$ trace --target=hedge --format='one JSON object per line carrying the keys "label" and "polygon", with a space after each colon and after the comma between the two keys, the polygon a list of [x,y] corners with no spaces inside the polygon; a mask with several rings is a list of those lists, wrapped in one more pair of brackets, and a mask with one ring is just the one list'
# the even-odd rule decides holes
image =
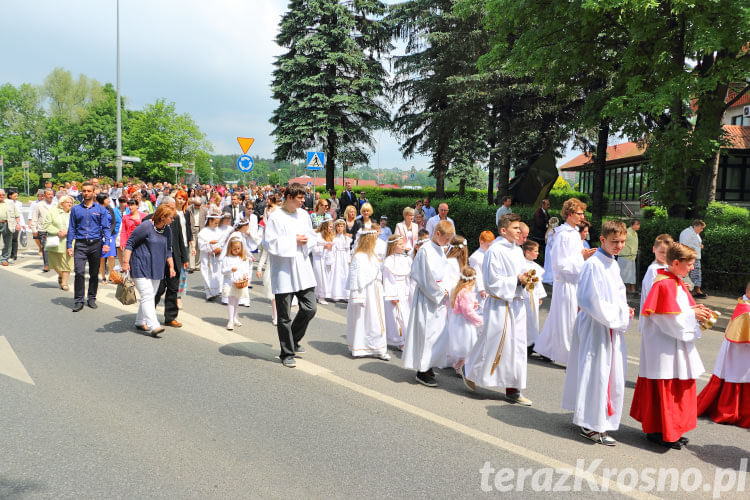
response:
{"label": "hedge", "polygon": [[[746,251],[750,243],[750,226],[746,224],[717,224],[709,223],[701,235],[704,246],[701,259],[703,288],[709,291],[718,291],[734,295],[741,296],[750,277],[750,260]],[[657,235],[667,232],[678,242],[680,232],[691,225],[693,220],[673,218],[642,219],[639,234],[639,267],[638,276],[642,277],[653,259],[652,245]]]}
{"label": "hedge", "polygon": [[[736,211],[732,210],[721,212],[716,208],[712,219],[706,216],[708,225],[702,235],[704,246],[702,255],[703,280],[705,289],[740,296],[744,291],[745,285],[750,279],[750,260],[746,249],[750,248],[750,215],[745,219],[738,219]],[[478,202],[456,197],[432,200],[436,208],[442,202],[448,203],[450,209],[449,216],[454,220],[459,234],[467,238],[471,253],[477,248],[479,234],[486,229],[495,232],[494,226],[496,206],[489,206],[484,202]],[[657,234],[668,233],[677,241],[681,231],[691,225],[692,220],[672,218],[642,219],[639,234],[639,261],[638,278],[642,277],[653,259],[652,246]],[[389,218],[388,226],[393,230],[398,222],[402,221],[402,212],[404,207],[413,205],[413,201],[395,197],[373,203],[374,217],[377,221],[382,214]],[[530,207],[513,205],[513,211],[521,216],[522,220],[532,227],[534,209]],[[549,210],[552,216],[560,217],[559,210]],[[592,246],[598,246],[598,242],[592,241]],[[543,255],[539,255],[542,264]]]}

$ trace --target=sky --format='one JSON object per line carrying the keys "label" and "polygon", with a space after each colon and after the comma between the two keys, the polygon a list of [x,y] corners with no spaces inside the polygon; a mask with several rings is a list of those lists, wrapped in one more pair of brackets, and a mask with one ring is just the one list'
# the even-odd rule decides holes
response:
{"label": "sky", "polygon": [[[175,102],[178,113],[189,113],[213,145],[215,154],[242,154],[235,137],[254,137],[255,142],[247,154],[265,158],[272,158],[274,146],[270,118],[277,104],[271,96],[273,60],[285,51],[274,42],[280,20],[288,5],[287,0],[120,0],[120,46],[121,92],[129,109],[139,109],[161,98]],[[55,67],[62,67],[76,75],[83,74],[102,83],[116,83],[116,0],[0,0],[0,82],[40,84]],[[372,168],[427,168],[429,161],[426,157],[402,158],[397,138],[384,131],[374,133],[379,148],[370,155]],[[566,159],[574,157],[576,152],[567,152]]]}

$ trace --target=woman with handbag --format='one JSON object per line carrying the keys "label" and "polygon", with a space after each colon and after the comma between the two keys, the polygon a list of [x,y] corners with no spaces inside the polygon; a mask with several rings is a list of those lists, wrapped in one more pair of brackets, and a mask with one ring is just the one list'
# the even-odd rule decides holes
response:
{"label": "woman with handbag", "polygon": [[69,291],[68,281],[69,275],[73,268],[73,257],[68,255],[66,248],[66,240],[69,224],[70,214],[74,201],[72,197],[66,195],[61,198],[57,206],[53,207],[48,210],[43,223],[43,230],[46,234],[45,248],[47,252],[48,256],[49,267],[55,270],[58,274],[58,283],[62,291]]}
{"label": "woman with handbag", "polygon": [[137,330],[148,332],[155,338],[165,329],[160,325],[157,317],[154,297],[160,282],[164,278],[167,267],[170,279],[176,276],[172,254],[172,235],[170,225],[175,216],[175,208],[163,203],[158,207],[150,221],[145,221],[138,226],[129,237],[123,256],[122,271],[131,273],[139,296],[139,307],[135,323]]}

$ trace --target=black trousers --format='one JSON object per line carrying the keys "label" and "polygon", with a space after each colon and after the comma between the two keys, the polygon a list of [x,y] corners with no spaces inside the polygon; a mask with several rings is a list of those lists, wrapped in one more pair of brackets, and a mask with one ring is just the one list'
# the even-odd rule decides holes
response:
{"label": "black trousers", "polygon": [[176,274],[174,278],[169,277],[168,267],[165,271],[165,278],[161,280],[155,295],[155,305],[158,305],[162,296],[165,295],[165,309],[164,313],[165,323],[169,323],[177,318],[179,311],[177,304],[180,276],[180,270],[176,270]]}
{"label": "black trousers", "polygon": [[74,245],[74,299],[76,304],[84,303],[85,268],[87,261],[89,266],[89,279],[87,300],[95,300],[98,287],[98,277],[99,265],[102,253],[102,244],[100,240],[75,240]]}
{"label": "black trousers", "polygon": [[[307,289],[285,294],[275,294],[277,314],[277,331],[281,349],[280,356],[281,360],[294,355],[294,348],[298,346],[300,341],[304,336],[309,323],[315,315],[317,307],[315,293],[315,286]],[[299,310],[293,321],[290,317],[292,300],[295,295],[299,303]]]}
{"label": "black trousers", "polygon": [[20,231],[14,231],[12,235],[11,254],[10,258],[13,259],[17,259],[19,242],[19,237]]}

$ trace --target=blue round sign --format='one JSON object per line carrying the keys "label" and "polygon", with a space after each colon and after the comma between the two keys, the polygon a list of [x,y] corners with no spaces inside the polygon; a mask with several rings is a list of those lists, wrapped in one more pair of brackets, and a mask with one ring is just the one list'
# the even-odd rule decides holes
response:
{"label": "blue round sign", "polygon": [[240,171],[245,172],[250,172],[253,170],[254,164],[253,158],[248,155],[244,154],[239,156],[237,160],[237,167]]}

